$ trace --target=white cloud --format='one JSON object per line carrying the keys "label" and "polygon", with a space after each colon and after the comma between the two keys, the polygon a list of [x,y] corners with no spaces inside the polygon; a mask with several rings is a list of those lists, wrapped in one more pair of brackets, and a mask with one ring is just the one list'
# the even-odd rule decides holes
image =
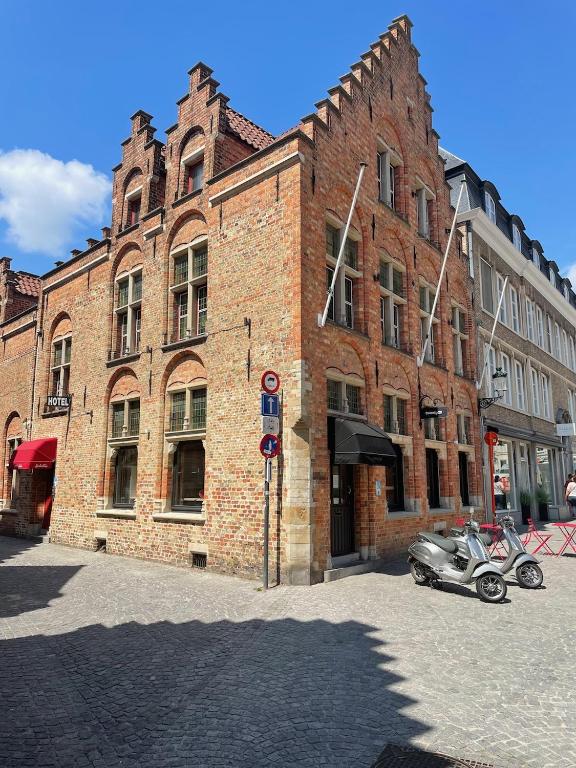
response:
{"label": "white cloud", "polygon": [[7,222],[7,236],[22,252],[39,252],[62,258],[67,255],[63,252],[73,243],[77,231],[88,225],[95,228],[102,224],[107,212],[111,183],[104,174],[98,172],[90,165],[74,160],[63,162],[35,149],[18,149],[4,153],[0,152],[0,218]]}

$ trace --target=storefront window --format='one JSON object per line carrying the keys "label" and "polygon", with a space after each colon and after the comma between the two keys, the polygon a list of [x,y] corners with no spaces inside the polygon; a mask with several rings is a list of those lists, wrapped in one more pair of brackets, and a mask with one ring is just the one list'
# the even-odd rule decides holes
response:
{"label": "storefront window", "polygon": [[202,441],[186,441],[179,444],[174,455],[172,509],[193,510],[200,511],[204,495],[205,453]]}
{"label": "storefront window", "polygon": [[115,507],[123,507],[132,508],[134,505],[136,493],[137,463],[137,449],[134,447],[123,447],[118,450],[116,461],[116,466],[113,503]]}
{"label": "storefront window", "polygon": [[553,472],[553,451],[543,447],[536,447],[536,483],[538,487],[543,489],[547,494],[550,503],[555,503],[555,498]]}
{"label": "storefront window", "polygon": [[499,441],[494,450],[494,492],[496,505],[496,509],[501,510],[514,508],[515,504],[515,495],[513,485],[512,463],[511,459],[512,453],[512,444],[504,441]]}

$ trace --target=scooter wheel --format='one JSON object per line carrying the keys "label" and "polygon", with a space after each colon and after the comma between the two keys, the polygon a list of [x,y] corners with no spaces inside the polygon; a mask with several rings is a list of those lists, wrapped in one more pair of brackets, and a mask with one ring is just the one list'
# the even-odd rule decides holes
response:
{"label": "scooter wheel", "polygon": [[543,574],[541,569],[536,563],[525,563],[516,568],[516,577],[519,584],[522,587],[530,589],[535,589],[540,587],[543,582]]}
{"label": "scooter wheel", "polygon": [[430,580],[425,568],[421,563],[413,559],[410,563],[410,568],[411,574],[416,584],[423,585],[427,584]]}
{"label": "scooter wheel", "polygon": [[488,573],[479,577],[476,581],[476,589],[478,594],[482,600],[493,603],[500,602],[505,598],[507,591],[507,586],[504,580],[500,575],[493,573]]}

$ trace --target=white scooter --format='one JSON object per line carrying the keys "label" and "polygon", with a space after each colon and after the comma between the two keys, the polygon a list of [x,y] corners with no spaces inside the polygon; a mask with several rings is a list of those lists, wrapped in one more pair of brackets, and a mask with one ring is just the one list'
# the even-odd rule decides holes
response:
{"label": "white scooter", "polygon": [[491,561],[483,541],[480,537],[479,526],[476,521],[471,520],[465,523],[463,536],[459,537],[459,544],[455,539],[447,538],[434,533],[420,532],[408,549],[411,574],[417,584],[449,582],[461,584],[468,584],[475,582],[477,592],[481,599],[488,602],[500,602],[506,597],[507,587],[499,567]]}
{"label": "white scooter", "polygon": [[[543,574],[538,561],[533,555],[527,552],[515,528],[514,518],[510,514],[505,514],[498,519],[508,551],[504,561],[497,560],[493,561],[504,575],[515,569],[516,579],[520,586],[531,589],[535,589],[541,586],[543,582]],[[468,557],[467,546],[465,540],[465,531],[461,528],[451,528],[451,539],[457,543],[460,556],[465,559]],[[486,534],[481,534],[486,544],[491,544],[491,537]]]}

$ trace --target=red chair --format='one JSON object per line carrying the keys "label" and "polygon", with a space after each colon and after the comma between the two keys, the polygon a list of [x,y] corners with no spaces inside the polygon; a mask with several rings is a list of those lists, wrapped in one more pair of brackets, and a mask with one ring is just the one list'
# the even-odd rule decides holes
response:
{"label": "red chair", "polygon": [[536,527],[531,517],[528,517],[528,530],[522,541],[525,548],[531,542],[534,537],[534,543],[538,542],[538,546],[534,550],[532,554],[536,554],[539,550],[543,550],[542,554],[551,555],[555,555],[555,554],[547,543],[552,538],[552,534],[541,533]]}

